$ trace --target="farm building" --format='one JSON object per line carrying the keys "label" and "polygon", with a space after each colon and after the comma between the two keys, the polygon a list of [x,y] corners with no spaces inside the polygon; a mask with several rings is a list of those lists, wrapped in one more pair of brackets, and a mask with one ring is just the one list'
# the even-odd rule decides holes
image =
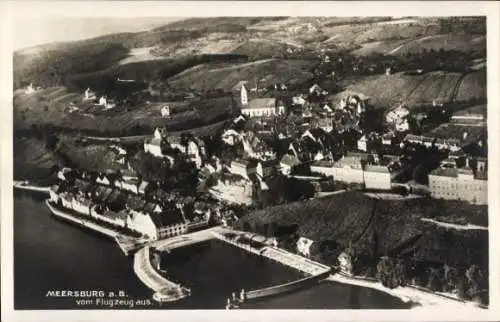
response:
{"label": "farm building", "polygon": [[84,93],[83,101],[95,100],[96,99],[96,95],[95,92],[91,91],[91,89],[89,88],[87,88]]}

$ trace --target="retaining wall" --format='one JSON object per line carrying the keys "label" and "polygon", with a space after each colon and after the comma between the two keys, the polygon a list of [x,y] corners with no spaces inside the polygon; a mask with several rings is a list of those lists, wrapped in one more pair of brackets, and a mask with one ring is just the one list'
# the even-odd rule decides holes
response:
{"label": "retaining wall", "polygon": [[101,226],[88,220],[77,218],[72,216],[68,214],[63,211],[56,208],[46,199],[46,203],[53,215],[58,216],[56,217],[62,218],[75,223],[79,225],[93,230],[103,234],[110,237],[114,238],[118,233],[115,231]]}

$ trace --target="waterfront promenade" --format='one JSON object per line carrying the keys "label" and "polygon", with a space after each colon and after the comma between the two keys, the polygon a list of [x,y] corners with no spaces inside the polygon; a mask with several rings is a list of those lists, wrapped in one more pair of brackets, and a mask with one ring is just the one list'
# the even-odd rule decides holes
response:
{"label": "waterfront promenade", "polygon": [[222,228],[217,226],[211,228],[190,233],[169,238],[168,239],[158,240],[150,244],[152,248],[153,247],[159,251],[168,252],[173,249],[190,245],[213,239],[214,237],[213,233],[221,232]]}
{"label": "waterfront promenade", "polygon": [[213,232],[214,237],[223,241],[250,252],[270,259],[308,274],[315,275],[323,274],[332,271],[330,267],[311,260],[304,257],[270,245],[266,245],[261,248],[257,249],[245,244],[238,242],[223,235],[227,233],[243,236],[247,233],[221,228],[217,231]]}
{"label": "waterfront promenade", "polygon": [[129,236],[122,233],[108,226],[101,225],[89,219],[83,218],[83,215],[72,215],[72,211],[68,209],[63,209],[53,204],[48,200],[44,201],[53,215],[57,217],[74,223],[80,226],[87,228],[111,238],[115,241],[124,254],[128,256],[136,250],[148,243],[148,240],[144,238]]}
{"label": "waterfront promenade", "polygon": [[74,216],[70,214],[70,210],[64,210],[54,205],[48,200],[46,200],[46,204],[51,211],[54,216],[67,220],[100,233],[112,238],[114,238],[120,233],[110,228],[104,227],[93,222],[92,221],[81,218],[81,216]]}

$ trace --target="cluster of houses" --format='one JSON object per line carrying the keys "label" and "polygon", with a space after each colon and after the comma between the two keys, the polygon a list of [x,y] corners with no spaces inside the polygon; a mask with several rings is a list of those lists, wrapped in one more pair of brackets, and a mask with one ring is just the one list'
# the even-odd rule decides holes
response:
{"label": "cluster of houses", "polygon": [[487,204],[487,164],[486,151],[487,147],[486,112],[486,105],[478,105],[456,112],[451,118],[450,122],[442,124],[436,128],[422,135],[407,134],[403,142],[410,143],[440,150],[448,153],[448,158],[441,161],[440,166],[429,174],[429,189],[432,197],[455,200],[461,200],[477,204]]}
{"label": "cluster of houses", "polygon": [[472,145],[477,145],[482,148],[485,144],[486,126],[486,105],[475,106],[456,112],[451,118],[450,122],[444,123],[428,132],[421,135],[407,134],[403,141],[415,144],[423,145],[429,148],[434,146],[439,149],[454,152],[466,149]]}
{"label": "cluster of houses", "polygon": [[156,128],[152,138],[147,138],[144,142],[144,151],[156,157],[168,159],[171,164],[174,163],[174,159],[169,152],[169,150],[175,149],[186,155],[187,159],[194,163],[198,169],[201,167],[205,153],[204,142],[194,137],[187,137],[184,143],[180,136],[169,136],[167,130],[164,128]]}
{"label": "cluster of houses", "polygon": [[398,132],[405,132],[410,130],[410,125],[408,121],[410,114],[408,107],[403,104],[400,104],[386,113],[385,120],[389,127],[393,129]]}
{"label": "cluster of houses", "polygon": [[107,110],[112,109],[116,107],[116,103],[112,100],[108,99],[105,95],[99,97],[97,100],[97,96],[95,92],[94,92],[89,88],[87,88],[84,93],[83,96],[82,101],[85,102],[94,102],[95,106],[100,106]]}
{"label": "cluster of houses", "polygon": [[42,88],[38,86],[37,87],[33,86],[33,83],[31,83],[26,87],[25,91],[24,89],[25,94],[29,95],[41,90]]}
{"label": "cluster of houses", "polygon": [[[64,168],[57,174],[61,182],[50,190],[50,200],[55,204],[101,222],[141,234],[152,240],[160,239],[182,234],[190,230],[208,225],[212,209],[201,204],[179,202],[176,197],[170,195],[160,190],[148,191],[148,183],[134,178],[124,179],[112,174],[81,172],[72,169]],[[149,198],[145,198],[145,194],[149,194]]]}

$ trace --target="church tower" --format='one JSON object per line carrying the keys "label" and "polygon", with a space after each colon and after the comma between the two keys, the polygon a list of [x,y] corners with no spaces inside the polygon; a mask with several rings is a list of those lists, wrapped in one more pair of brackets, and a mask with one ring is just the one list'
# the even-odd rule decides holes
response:
{"label": "church tower", "polygon": [[241,90],[241,102],[242,106],[244,106],[248,105],[248,95],[246,87],[242,83]]}

